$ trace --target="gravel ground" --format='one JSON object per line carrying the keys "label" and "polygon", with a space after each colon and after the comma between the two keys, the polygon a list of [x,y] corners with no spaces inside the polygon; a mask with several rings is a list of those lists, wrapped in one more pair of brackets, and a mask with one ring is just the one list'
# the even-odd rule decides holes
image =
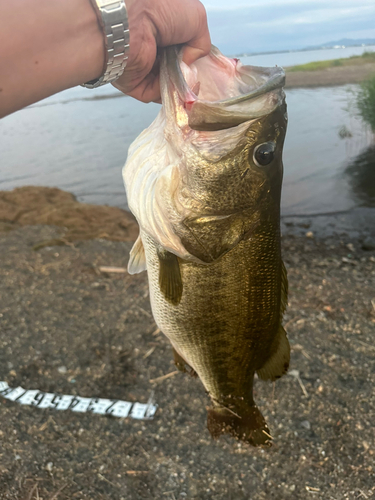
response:
{"label": "gravel ground", "polygon": [[[226,436],[213,442],[206,428],[206,407],[210,402],[199,381],[174,370],[171,346],[153,323],[149,303],[146,275],[108,274],[99,271],[100,266],[126,266],[130,243],[94,240],[32,250],[42,241],[58,239],[62,229],[49,226],[25,226],[0,235],[1,260],[0,265],[0,380],[26,388],[59,393],[147,402],[153,390],[158,409],[153,420],[144,421],[24,406],[0,397],[0,499],[28,500],[213,499],[217,500],[304,499],[341,499],[375,498],[374,475],[375,368],[373,335],[375,330],[375,249],[363,250],[358,240],[349,240],[343,236],[318,241],[309,235],[283,236],[284,258],[289,273],[290,302],[285,321],[292,348],[291,371],[274,385],[255,381],[255,398],[268,422],[274,438],[273,447],[265,449],[250,448]],[[170,373],[171,377],[152,381]]]}

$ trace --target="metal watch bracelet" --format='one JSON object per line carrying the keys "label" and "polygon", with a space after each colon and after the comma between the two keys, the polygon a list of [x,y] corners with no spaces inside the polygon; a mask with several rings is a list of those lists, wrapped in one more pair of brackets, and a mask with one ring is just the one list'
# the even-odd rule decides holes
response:
{"label": "metal watch bracelet", "polygon": [[103,75],[99,78],[82,84],[83,87],[92,89],[114,81],[123,73],[127,63],[129,48],[129,29],[127,12],[124,0],[90,0],[96,12],[100,24],[103,30],[105,38],[106,62],[106,68]]}

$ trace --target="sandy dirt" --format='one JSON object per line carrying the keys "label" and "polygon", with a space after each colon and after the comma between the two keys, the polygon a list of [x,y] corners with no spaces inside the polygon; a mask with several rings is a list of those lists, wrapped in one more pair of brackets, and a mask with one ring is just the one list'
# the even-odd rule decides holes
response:
{"label": "sandy dirt", "polygon": [[375,63],[368,63],[368,64],[348,66],[343,66],[331,67],[323,70],[311,71],[306,71],[290,72],[286,67],[286,88],[316,87],[323,86],[331,86],[360,83],[371,76],[375,74]]}
{"label": "sandy dirt", "polygon": [[26,186],[9,191],[0,191],[0,231],[5,231],[27,225],[44,224],[58,226],[64,229],[55,241],[42,241],[37,244],[38,248],[49,245],[64,245],[76,240],[81,240],[99,238],[104,238],[114,241],[134,241],[138,234],[138,226],[134,217],[130,213],[115,207],[79,203],[73,194],[61,190],[57,188]]}
{"label": "sandy dirt", "polygon": [[12,386],[58,393],[146,402],[153,390],[158,409],[154,419],[147,421],[37,408],[0,398],[0,500],[66,500],[213,499],[217,500],[350,499],[375,497],[374,457],[375,384],[375,249],[362,250],[364,234],[352,239],[344,230],[323,239],[313,238],[305,222],[293,220],[301,235],[285,234],[283,238],[284,259],[289,273],[290,297],[285,322],[292,348],[291,371],[274,385],[256,380],[255,398],[269,424],[274,440],[273,447],[266,449],[253,449],[225,436],[213,442],[206,428],[206,410],[209,400],[200,382],[176,371],[169,342],[158,330],[151,316],[146,273],[135,276],[99,272],[101,266],[126,267],[131,242],[100,239],[81,241],[74,239],[63,246],[38,246],[40,242],[60,240],[67,229],[47,225],[17,226],[5,221],[0,238],[0,379]]}

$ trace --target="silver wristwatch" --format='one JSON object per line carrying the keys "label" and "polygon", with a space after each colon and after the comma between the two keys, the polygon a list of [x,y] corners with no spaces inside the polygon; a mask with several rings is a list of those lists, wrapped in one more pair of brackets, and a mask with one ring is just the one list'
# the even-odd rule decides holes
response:
{"label": "silver wristwatch", "polygon": [[82,84],[83,87],[92,89],[114,81],[123,73],[127,63],[129,48],[129,32],[128,19],[126,7],[124,0],[91,0],[97,14],[99,22],[104,32],[107,64],[104,74],[99,78]]}

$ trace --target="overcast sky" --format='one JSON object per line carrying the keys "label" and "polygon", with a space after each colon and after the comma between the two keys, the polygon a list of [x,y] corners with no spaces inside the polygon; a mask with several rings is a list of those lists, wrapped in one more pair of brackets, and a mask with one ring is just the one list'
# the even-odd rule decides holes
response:
{"label": "overcast sky", "polygon": [[207,10],[210,29],[213,43],[219,47],[225,54],[292,49],[298,49],[344,38],[375,38],[375,0],[369,0],[202,0]]}

